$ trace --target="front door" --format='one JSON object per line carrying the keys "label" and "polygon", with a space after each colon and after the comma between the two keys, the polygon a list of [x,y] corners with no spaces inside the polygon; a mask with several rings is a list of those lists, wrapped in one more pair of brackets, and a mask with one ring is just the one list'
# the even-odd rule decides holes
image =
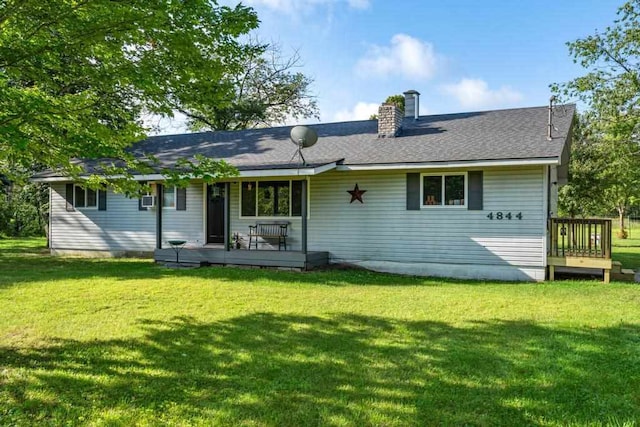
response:
{"label": "front door", "polygon": [[225,184],[211,184],[207,185],[207,243],[224,243],[224,226]]}

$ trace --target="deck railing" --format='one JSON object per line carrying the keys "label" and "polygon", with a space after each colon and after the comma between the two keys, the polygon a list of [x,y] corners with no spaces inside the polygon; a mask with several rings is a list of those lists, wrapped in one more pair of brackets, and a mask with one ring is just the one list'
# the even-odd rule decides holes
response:
{"label": "deck railing", "polygon": [[611,259],[611,219],[585,219],[551,218],[548,223],[548,227],[550,240],[549,255],[553,257],[581,257]]}

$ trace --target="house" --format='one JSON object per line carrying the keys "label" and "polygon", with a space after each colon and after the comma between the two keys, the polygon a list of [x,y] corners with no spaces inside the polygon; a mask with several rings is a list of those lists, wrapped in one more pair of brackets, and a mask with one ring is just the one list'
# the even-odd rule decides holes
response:
{"label": "house", "polygon": [[[136,153],[150,152],[158,158],[162,166],[169,167],[182,157],[190,158],[197,153],[213,158],[224,159],[237,167],[241,175],[209,185],[194,179],[186,189],[166,186],[160,173],[135,177],[154,185],[155,207],[143,207],[141,200],[128,198],[109,190],[94,192],[51,172],[41,174],[34,179],[50,183],[50,244],[52,254],[101,254],[153,253],[158,261],[174,259],[175,255],[168,242],[175,239],[187,241],[180,255],[185,261],[231,264],[277,265],[303,268],[326,262],[350,263],[374,270],[421,275],[514,280],[544,280],[547,263],[547,219],[556,213],[558,186],[566,180],[571,130],[576,107],[567,105],[423,116],[419,116],[419,92],[405,92],[405,116],[393,105],[381,105],[378,119],[309,126],[317,132],[318,143],[301,151],[306,162],[302,163],[290,138],[290,126],[227,132],[211,132],[151,137],[132,147]],[[249,226],[261,222],[284,221],[287,225],[286,252],[274,239],[260,238],[258,249],[247,250]],[[240,237],[243,249],[230,249],[233,235]]]}

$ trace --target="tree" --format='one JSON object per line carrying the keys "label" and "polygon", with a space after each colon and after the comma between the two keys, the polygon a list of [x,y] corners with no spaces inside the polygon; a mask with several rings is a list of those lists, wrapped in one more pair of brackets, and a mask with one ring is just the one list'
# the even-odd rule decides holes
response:
{"label": "tree", "polygon": [[583,116],[582,123],[574,133],[571,157],[569,168],[569,183],[560,189],[559,198],[559,207],[562,212],[571,216],[603,215],[615,210],[619,217],[620,229],[617,236],[626,238],[624,216],[640,199],[640,152],[637,141],[633,138],[626,139],[614,138],[610,135],[599,131],[599,122],[590,130]]}
{"label": "tree", "polygon": [[573,217],[579,216],[584,217],[602,214],[607,208],[603,209],[604,204],[602,197],[604,190],[603,172],[607,166],[607,159],[602,155],[607,153],[599,149],[597,142],[588,131],[588,127],[583,116],[578,116],[573,130],[571,152],[569,167],[569,182],[559,189],[559,210],[561,214]]}
{"label": "tree", "polygon": [[[0,173],[14,179],[36,164],[59,169],[76,178],[82,171],[73,162],[73,158],[106,158],[123,160],[112,167],[105,166],[104,173],[121,173],[133,170],[144,171],[150,160],[140,161],[127,153],[126,148],[146,135],[141,118],[143,114],[171,115],[174,108],[182,105],[197,106],[203,103],[227,106],[235,90],[232,77],[241,73],[248,57],[253,57],[260,48],[239,42],[239,38],[257,27],[258,19],[253,10],[244,6],[227,7],[210,0],[171,1],[163,0],[50,0],[44,1],[0,0]],[[100,179],[90,182],[98,186]]]}
{"label": "tree", "polygon": [[391,95],[386,98],[385,103],[388,104],[394,104],[404,115],[405,107],[405,97],[401,94],[394,94],[396,95]]}
{"label": "tree", "polygon": [[[291,71],[300,66],[300,57],[296,51],[292,57],[286,58],[282,55],[280,46],[263,44],[253,39],[249,44],[251,48],[248,55],[242,58],[242,71],[228,76],[229,81],[233,88],[229,93],[229,98],[220,103],[213,103],[197,98],[176,108],[188,117],[190,128],[194,130],[234,130],[283,124],[287,119],[314,118],[319,118],[319,112],[315,98],[310,94],[310,87],[313,81],[302,73]],[[207,93],[201,95],[207,97]]]}
{"label": "tree", "polygon": [[640,51],[640,0],[631,0],[618,9],[618,18],[612,27],[608,27],[603,33],[599,33],[568,43],[570,53],[575,61],[588,70],[587,74],[564,84],[551,85],[553,90],[567,97],[576,97],[585,103],[588,108],[584,115],[589,124],[590,132],[597,144],[585,152],[594,157],[588,162],[603,163],[603,170],[598,173],[601,199],[608,209],[616,209],[621,219],[619,236],[625,237],[624,222],[624,213],[640,199],[640,148],[638,137],[640,129],[640,61],[638,55]]}
{"label": "tree", "polygon": [[598,125],[593,126],[582,116],[574,130],[571,159],[569,166],[569,183],[560,189],[559,206],[562,212],[571,216],[583,216],[608,214],[615,209],[620,219],[621,228],[618,234],[624,238],[624,215],[640,198],[640,170],[637,166],[640,162],[640,153],[637,149],[637,143],[632,140],[616,140],[598,130]]}
{"label": "tree", "polygon": [[604,157],[608,160],[608,165],[603,174],[603,180],[606,184],[604,191],[604,200],[607,206],[612,206],[618,212],[620,228],[618,234],[619,238],[627,238],[627,233],[625,227],[624,218],[629,209],[640,201],[640,151],[638,141],[634,139],[623,139],[605,138],[601,144],[601,150],[606,153]]}
{"label": "tree", "polygon": [[587,74],[562,85],[563,92],[577,97],[589,106],[588,114],[594,117],[593,124],[606,127],[608,132],[626,135],[630,134],[638,123],[640,114],[640,65],[638,54],[640,47],[640,0],[631,0],[618,9],[618,17],[613,27],[607,27],[604,33],[599,33],[568,43],[570,53],[576,63],[589,70]]}
{"label": "tree", "polygon": [[11,236],[40,236],[48,234],[48,189],[46,185],[38,183],[28,183],[21,185],[10,182],[0,179],[0,236],[4,235]]}
{"label": "tree", "polygon": [[[386,104],[394,104],[400,110],[402,114],[404,114],[405,104],[404,106],[405,99],[403,95],[401,94],[395,94],[397,95],[392,95],[388,96],[384,102]],[[377,114],[373,114],[368,118],[371,120],[375,120],[378,118]]]}

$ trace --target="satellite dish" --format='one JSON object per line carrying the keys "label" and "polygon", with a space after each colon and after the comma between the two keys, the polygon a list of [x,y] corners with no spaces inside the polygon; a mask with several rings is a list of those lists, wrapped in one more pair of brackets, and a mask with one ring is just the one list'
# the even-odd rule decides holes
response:
{"label": "satellite dish", "polygon": [[298,147],[297,151],[291,159],[295,158],[296,154],[298,155],[300,160],[299,163],[306,166],[306,162],[303,156],[302,151],[303,148],[307,148],[312,146],[318,141],[318,136],[316,132],[312,129],[308,127],[304,126],[296,126],[291,129],[290,134],[290,138],[293,143]]}
{"label": "satellite dish", "polygon": [[291,129],[290,134],[290,139],[297,145],[301,148],[307,148],[312,146],[318,141],[318,136],[316,132],[312,129],[308,127],[304,126],[296,126]]}

